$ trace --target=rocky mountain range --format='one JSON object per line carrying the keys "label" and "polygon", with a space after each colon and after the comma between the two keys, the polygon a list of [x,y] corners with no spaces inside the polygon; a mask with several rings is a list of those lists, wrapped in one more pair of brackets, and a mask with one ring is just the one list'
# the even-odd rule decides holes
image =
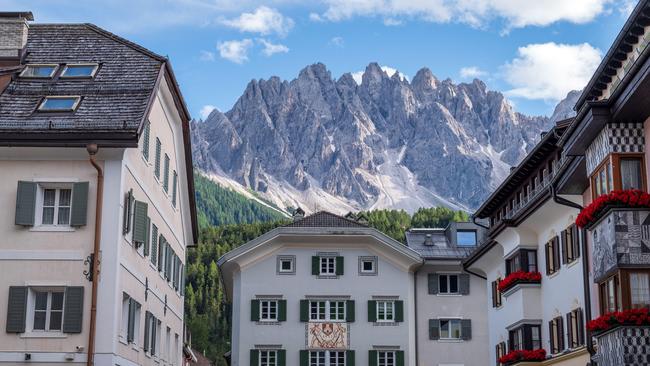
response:
{"label": "rocky mountain range", "polygon": [[308,211],[327,209],[341,214],[350,210],[381,208],[400,208],[413,211],[420,207],[444,205],[452,208],[470,210],[476,207],[539,139],[540,133],[547,130],[556,121],[570,116],[579,92],[573,92],[559,104],[552,117],[524,115],[515,111],[502,93],[489,90],[481,80],[457,84],[449,80],[438,80],[428,68],[420,69],[410,82],[395,72],[391,77],[376,63],[368,64],[359,85],[349,72],[335,80],[324,64],[317,63],[304,68],[295,80],[287,81],[277,77],[251,81],[231,110],[225,113],[215,110],[203,121],[192,121],[192,139],[195,166],[218,182],[285,208],[299,206]]}

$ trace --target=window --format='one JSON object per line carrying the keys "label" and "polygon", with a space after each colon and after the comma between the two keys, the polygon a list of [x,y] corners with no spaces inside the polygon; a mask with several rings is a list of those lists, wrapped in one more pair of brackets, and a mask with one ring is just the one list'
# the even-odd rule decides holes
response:
{"label": "window", "polygon": [[551,350],[551,354],[556,354],[561,352],[565,349],[564,344],[564,338],[563,319],[561,316],[555,318],[549,322],[549,329]]}
{"label": "window", "polygon": [[280,274],[295,274],[295,256],[278,256],[277,259],[277,272]]}
{"label": "window", "polygon": [[143,135],[142,140],[143,138],[142,147],[142,154],[145,160],[149,162],[150,138],[150,123],[148,120],[145,124],[143,131]]}
{"label": "window", "polygon": [[377,353],[378,357],[378,366],[396,366],[396,352],[394,351],[380,351]]}
{"label": "window", "polygon": [[610,277],[604,281],[599,285],[600,289],[600,294],[601,313],[605,313],[617,311],[621,309],[621,299],[619,279],[618,274]]}
{"label": "window", "polygon": [[620,161],[621,189],[625,190],[630,189],[643,189],[642,170],[642,162],[641,158],[621,158]]}
{"label": "window", "polygon": [[309,351],[309,366],[345,366],[345,351]]}
{"label": "window", "polygon": [[278,321],[278,300],[260,300],[260,321]]}
{"label": "window", "polygon": [[164,155],[163,172],[164,172],[163,179],[163,188],[165,192],[168,192],[169,186],[169,172],[170,160],[169,156],[166,154]]}
{"label": "window", "polygon": [[336,257],[320,257],[320,275],[336,275]]}
{"label": "window", "polygon": [[171,358],[171,328],[167,326],[166,330],[165,349],[165,357],[169,362]]}
{"label": "window", "polygon": [[440,319],[440,339],[461,339],[461,330],[462,328],[460,319]]}
{"label": "window", "polygon": [[628,154],[612,154],[599,166],[594,171],[591,176],[592,194],[594,199],[599,196],[608,193],[613,190],[639,189],[644,191],[646,186],[643,155],[626,153]]}
{"label": "window", "polygon": [[78,96],[49,96],[42,99],[37,111],[49,112],[74,111],[77,107],[79,103],[81,98]]}
{"label": "window", "polygon": [[98,68],[98,64],[87,63],[89,64],[67,64],[64,68],[61,74],[61,78],[93,78]]}
{"label": "window", "polygon": [[34,307],[33,318],[33,324],[32,328],[34,331],[59,332],[62,330],[64,296],[64,291],[62,290],[43,291],[33,290]]}
{"label": "window", "polygon": [[499,292],[498,285],[501,280],[500,278],[496,279],[498,280],[492,281],[491,287],[492,291],[492,305],[495,309],[496,308],[500,307],[502,304],[502,294],[500,290]]}
{"label": "window", "polygon": [[458,279],[459,275],[443,274],[439,274],[439,294],[458,294],[459,292]]}
{"label": "window", "polygon": [[161,142],[159,138],[156,138],[155,151],[155,152],[154,173],[156,178],[159,180],[160,179],[161,167],[161,151],[162,147]]}
{"label": "window", "polygon": [[362,275],[376,275],[377,273],[377,257],[359,257],[359,274]]}
{"label": "window", "polygon": [[395,301],[376,301],[377,311],[377,322],[395,322]]}
{"label": "window", "polygon": [[614,189],[613,184],[613,175],[611,162],[610,162],[608,157],[606,162],[596,169],[592,175],[592,185],[595,198],[603,194],[607,194]]}
{"label": "window", "polygon": [[502,365],[499,361],[500,358],[506,355],[507,352],[506,347],[506,343],[504,342],[500,342],[500,343],[496,345],[495,350],[496,348],[496,364],[497,366],[501,366]]}
{"label": "window", "polygon": [[159,329],[158,321],[153,315],[153,314],[148,311],[145,314],[145,334],[143,346],[144,351],[149,353],[151,355],[155,355],[157,351],[157,332]]}
{"label": "window", "polygon": [[630,297],[631,301],[631,308],[635,309],[640,308],[645,308],[650,306],[650,274],[646,272],[630,272],[629,275]]}
{"label": "window", "polygon": [[519,350],[534,350],[542,348],[541,339],[541,332],[540,325],[525,324],[515,329],[509,331],[510,347],[510,351]]}
{"label": "window", "polygon": [[175,207],[176,207],[177,203],[177,177],[178,179],[177,173],[174,169],[172,175],[172,195],[171,200],[172,198],[172,206]]}
{"label": "window", "polygon": [[330,301],[322,300],[320,301],[310,301],[310,320],[318,320],[341,321],[345,321],[346,317],[346,301]]}
{"label": "window", "polygon": [[538,271],[537,267],[536,250],[522,249],[516,253],[512,256],[506,260],[506,274],[509,275],[509,274],[517,271],[534,272]]}
{"label": "window", "polygon": [[273,350],[260,350],[259,353],[259,366],[276,366],[277,364],[277,351]]}
{"label": "window", "polygon": [[560,268],[559,238],[560,237],[556,236],[547,242],[545,246],[546,260],[546,274],[551,275],[557,272]]}
{"label": "window", "polygon": [[122,309],[122,336],[126,341],[128,343],[136,343],[139,338],[140,318],[141,305],[127,294],[123,292]]}
{"label": "window", "polygon": [[57,226],[70,226],[70,221],[71,205],[72,189],[67,186],[61,186],[67,188],[58,188],[55,186],[46,186],[40,187],[42,194],[38,204],[40,207],[40,225]]}
{"label": "window", "polygon": [[580,346],[584,345],[584,322],[582,313],[582,309],[579,308],[574,310],[567,314],[567,328],[568,348],[576,348]]}
{"label": "window", "polygon": [[575,225],[574,223],[562,232],[562,241],[563,263],[571,263],[575,261],[580,255],[580,248],[579,231]]}
{"label": "window", "polygon": [[458,230],[457,233],[457,245],[460,246],[476,246],[477,242],[477,232],[474,230]]}
{"label": "window", "polygon": [[20,73],[20,77],[29,78],[52,78],[58,68],[58,64],[32,64],[26,66],[24,70]]}

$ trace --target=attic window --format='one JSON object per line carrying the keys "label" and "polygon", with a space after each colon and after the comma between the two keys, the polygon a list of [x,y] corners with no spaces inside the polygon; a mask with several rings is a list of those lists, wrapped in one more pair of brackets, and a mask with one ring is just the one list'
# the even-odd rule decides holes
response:
{"label": "attic window", "polygon": [[87,64],[69,64],[65,65],[64,69],[61,75],[61,78],[93,78],[98,68],[98,64],[89,63]]}
{"label": "attic window", "polygon": [[31,64],[26,66],[20,74],[20,77],[29,78],[52,78],[58,68],[58,64]]}
{"label": "attic window", "polygon": [[460,246],[473,246],[477,245],[477,234],[475,230],[458,230],[457,233],[457,245]]}
{"label": "attic window", "polygon": [[48,96],[43,99],[38,108],[38,110],[43,112],[54,111],[58,112],[63,111],[74,111],[78,105],[80,101],[80,96]]}

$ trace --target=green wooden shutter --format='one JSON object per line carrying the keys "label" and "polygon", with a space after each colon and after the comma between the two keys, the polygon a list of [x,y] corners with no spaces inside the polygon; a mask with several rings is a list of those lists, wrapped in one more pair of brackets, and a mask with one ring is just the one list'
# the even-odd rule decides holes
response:
{"label": "green wooden shutter", "polygon": [[395,321],[398,322],[403,322],[404,320],[404,302],[401,300],[397,300],[394,302],[395,308]]}
{"label": "green wooden shutter", "polygon": [[6,330],[7,333],[21,333],[25,332],[25,327],[28,287],[9,286],[9,292],[7,313]]}
{"label": "green wooden shutter", "polygon": [[276,351],[277,353],[277,366],[286,366],[286,350],[282,349]]}
{"label": "green wooden shutter", "polygon": [[577,339],[578,345],[584,345],[585,343],[585,331],[583,313],[582,307],[578,309],[576,309],[577,324],[578,332],[577,330],[578,341]]}
{"label": "green wooden shutter", "polygon": [[161,142],[159,138],[156,138],[155,152],[154,173],[156,178],[160,179],[161,165],[161,153],[162,149]]}
{"label": "green wooden shutter", "polygon": [[165,246],[165,239],[163,235],[159,235],[158,248],[158,264],[157,262],[158,270],[159,272],[163,272],[164,265],[165,251],[166,247]]}
{"label": "green wooden shutter", "polygon": [[430,319],[429,322],[429,339],[432,340],[436,340],[440,339],[440,320],[438,319]]}
{"label": "green wooden shutter", "polygon": [[287,301],[285,300],[278,300],[278,321],[286,321],[287,319]]}
{"label": "green wooden shutter", "polygon": [[404,351],[399,350],[401,351],[395,351],[396,357],[396,365],[399,366],[404,366],[405,359],[404,352]]}
{"label": "green wooden shutter", "polygon": [[131,230],[131,225],[132,207],[134,199],[133,195],[133,191],[134,190],[130,189],[125,196],[124,202],[123,215],[123,234],[128,234]]}
{"label": "green wooden shutter", "polygon": [[146,238],[147,215],[148,207],[147,203],[136,200],[134,206],[134,219],[133,238],[134,242],[142,244],[145,242]]}
{"label": "green wooden shutter", "polygon": [[185,265],[183,264],[181,264],[180,274],[181,276],[181,283],[180,288],[181,296],[184,296],[185,294],[185,279],[186,275],[185,270]]}
{"label": "green wooden shutter", "polygon": [[172,251],[171,246],[167,241],[165,244],[166,249],[165,252],[166,252],[165,257],[165,277],[169,283],[170,281],[171,283],[171,264],[173,253],[173,249]]}
{"label": "green wooden shutter", "polygon": [[169,176],[170,160],[169,156],[166,154],[164,155],[163,172],[163,188],[165,192],[168,192],[169,188]]}
{"label": "green wooden shutter", "polygon": [[127,343],[132,343],[134,339],[135,315],[135,307],[136,309],[135,301],[131,298],[129,298],[128,303],[128,308],[127,339]]}
{"label": "green wooden shutter", "polygon": [[172,203],[173,207],[176,207],[177,203],[177,184],[178,176],[176,171],[174,169],[172,177]]}
{"label": "green wooden shutter", "polygon": [[152,324],[152,328],[151,333],[152,331],[151,338],[152,340],[150,352],[151,355],[156,355],[157,350],[156,350],[157,330],[157,326],[158,320],[152,314],[151,319]]}
{"label": "green wooden shutter", "polygon": [[80,286],[76,286],[72,287],[66,287],[65,292],[65,299],[63,321],[63,333],[82,333],[84,304],[84,287]]}
{"label": "green wooden shutter", "polygon": [[259,350],[253,349],[251,349],[250,352],[250,366],[259,366]]}
{"label": "green wooden shutter", "polygon": [[355,320],[355,301],[353,300],[347,300],[346,303],[346,321],[349,322],[354,322]]}
{"label": "green wooden shutter", "polygon": [[252,299],[251,302],[251,321],[259,321],[260,317],[259,313],[260,311],[260,300]]}
{"label": "green wooden shutter", "polygon": [[460,274],[458,278],[459,278],[459,293],[462,295],[469,295],[470,293],[470,278],[469,274]]}
{"label": "green wooden shutter", "polygon": [[156,225],[152,223],[151,228],[151,254],[150,259],[152,264],[156,265],[158,260],[158,229]]}
{"label": "green wooden shutter", "polygon": [[470,340],[472,337],[472,333],[471,320],[469,319],[464,319],[462,320],[461,321],[461,336],[463,340]]}
{"label": "green wooden shutter", "polygon": [[567,236],[569,236],[569,234],[567,230],[563,230],[561,233],[561,242],[562,260],[562,264],[566,264],[569,260],[568,255]]}
{"label": "green wooden shutter", "polygon": [[368,365],[371,366],[377,366],[378,362],[378,351],[374,350],[370,350],[369,353],[369,361]]}
{"label": "green wooden shutter", "polygon": [[437,274],[432,273],[428,274],[428,290],[429,294],[438,294],[439,292],[439,275]]}
{"label": "green wooden shutter", "polygon": [[336,259],[336,275],[341,276],[339,275],[344,275],[344,257],[340,256],[337,256]]}
{"label": "green wooden shutter", "polygon": [[142,153],[144,158],[148,161],[149,159],[149,154],[150,134],[150,123],[148,120],[145,124],[143,132],[143,140]]}
{"label": "green wooden shutter", "polygon": [[345,365],[348,366],[355,366],[355,351],[353,350],[347,350],[345,354]]}
{"label": "green wooden shutter", "polygon": [[309,320],[309,300],[300,300],[300,321],[303,322],[308,322]]}
{"label": "green wooden shutter", "polygon": [[305,350],[300,350],[299,352],[300,366],[309,366],[309,351]]}
{"label": "green wooden shutter", "polygon": [[376,301],[372,300],[368,300],[368,307],[367,311],[368,315],[368,322],[376,322],[377,320]]}
{"label": "green wooden shutter", "polygon": [[23,181],[19,181],[17,188],[15,219],[15,225],[28,226],[34,226],[36,200],[37,184],[33,182]]}
{"label": "green wooden shutter", "polygon": [[316,256],[312,256],[312,275],[319,275],[320,273],[320,257]]}
{"label": "green wooden shutter", "polygon": [[147,310],[145,314],[144,333],[144,342],[143,349],[146,353],[147,352],[149,351],[150,341],[150,329],[151,313]]}
{"label": "green wooden shutter", "polygon": [[78,182],[73,184],[71,206],[71,211],[70,226],[76,227],[81,226],[85,226],[87,222],[88,195],[89,189],[89,182]]}
{"label": "green wooden shutter", "polygon": [[146,223],[144,247],[143,251],[145,256],[148,256],[150,253],[151,232],[151,220],[148,216],[146,219]]}

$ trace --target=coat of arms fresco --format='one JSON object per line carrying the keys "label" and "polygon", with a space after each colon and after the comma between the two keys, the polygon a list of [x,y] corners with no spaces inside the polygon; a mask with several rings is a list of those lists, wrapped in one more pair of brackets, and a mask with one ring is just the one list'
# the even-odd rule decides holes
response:
{"label": "coat of arms fresco", "polygon": [[347,323],[337,322],[309,322],[307,325],[307,346],[311,349],[346,349],[348,345],[348,330]]}

